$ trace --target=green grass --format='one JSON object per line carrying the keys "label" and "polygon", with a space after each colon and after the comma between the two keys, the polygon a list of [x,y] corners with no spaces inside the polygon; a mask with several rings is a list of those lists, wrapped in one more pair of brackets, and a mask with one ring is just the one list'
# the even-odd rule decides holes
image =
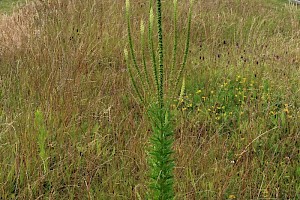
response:
{"label": "green grass", "polygon": [[0,12],[11,13],[13,8],[17,6],[18,5],[25,3],[25,0],[1,0],[0,3]]}
{"label": "green grass", "polygon": [[[138,103],[126,67],[123,51],[127,44],[127,26],[124,18],[125,2],[84,0],[64,1],[53,0],[49,2],[34,4],[14,13],[1,22],[0,103],[0,199],[145,199],[148,192],[147,159],[145,148],[149,147],[149,139],[151,135],[151,125],[145,115],[146,109]],[[169,107],[174,129],[174,156],[176,164],[174,171],[174,199],[300,199],[300,144],[300,91],[299,54],[298,45],[300,41],[299,8],[269,1],[253,0],[241,0],[221,1],[216,5],[213,1],[195,0],[189,57],[186,67],[184,88],[173,96]],[[163,1],[163,20],[164,40],[165,91],[169,96],[168,86],[172,62],[173,40],[173,22],[172,1]],[[146,28],[149,14],[148,1],[132,1],[132,39],[140,41],[140,19],[144,19]],[[189,6],[178,0],[178,61],[182,61],[185,47],[186,20]],[[142,48],[136,42],[134,46],[137,55],[142,55]],[[146,50],[146,64],[151,66],[151,58]],[[143,63],[143,56],[136,56],[137,63]],[[146,90],[141,96],[149,95]],[[145,30],[145,40],[149,36]]]}

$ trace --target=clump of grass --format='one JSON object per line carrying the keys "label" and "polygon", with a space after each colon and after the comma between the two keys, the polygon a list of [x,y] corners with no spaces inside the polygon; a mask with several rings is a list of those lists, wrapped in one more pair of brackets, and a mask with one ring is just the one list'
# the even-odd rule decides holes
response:
{"label": "clump of grass", "polygon": [[49,168],[49,164],[48,159],[49,161],[49,155],[46,148],[47,143],[46,143],[48,135],[48,131],[47,131],[45,126],[44,121],[43,113],[39,110],[38,109],[35,113],[35,125],[38,131],[37,138],[37,142],[39,149],[39,155],[42,161],[43,165],[43,170],[44,174],[47,174]]}
{"label": "clump of grass", "polygon": [[23,4],[26,2],[23,0],[4,0],[0,2],[0,13],[7,12],[7,13],[11,13],[14,7],[18,4]]}

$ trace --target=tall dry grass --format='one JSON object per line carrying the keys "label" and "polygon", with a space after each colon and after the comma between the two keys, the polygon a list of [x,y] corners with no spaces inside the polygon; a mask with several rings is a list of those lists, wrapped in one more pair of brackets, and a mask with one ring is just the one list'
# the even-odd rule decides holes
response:
{"label": "tall dry grass", "polygon": [[[125,5],[120,1],[43,0],[34,2],[9,16],[2,16],[0,38],[1,52],[0,161],[0,197],[24,199],[142,199],[146,193],[147,169],[144,148],[148,143],[149,125],[143,115],[145,110],[134,102],[123,56],[123,50],[126,43],[126,24],[124,19]],[[296,7],[279,4],[275,6],[268,2],[255,0],[205,1],[196,1],[191,36],[191,61],[187,64],[186,93],[190,99],[200,87],[204,96],[217,101],[211,91],[217,92],[219,85],[226,79],[234,80],[238,75],[255,81],[258,99],[245,101],[249,116],[237,124],[233,119],[228,129],[225,123],[216,122],[207,111],[214,102],[200,107],[203,112],[195,112],[196,108],[177,110],[180,114],[176,120],[175,143],[176,160],[175,177],[177,181],[175,185],[176,199],[226,199],[235,197],[239,199],[267,198],[288,199],[297,199],[299,192],[299,35],[299,12]],[[34,113],[39,108],[43,114],[48,135],[46,149],[48,153],[49,169],[46,174],[39,153],[39,147],[36,141],[39,130],[34,124]],[[147,1],[133,1],[132,11],[137,17],[132,19],[134,38],[139,39],[139,19],[146,18],[148,12]],[[167,5],[164,9],[165,32],[166,44],[172,44],[172,38],[168,33],[172,32],[172,7]],[[188,5],[183,1],[179,1],[178,33],[184,33]],[[285,109],[284,104],[288,105],[291,118],[274,118],[269,114],[273,108],[278,111]],[[178,51],[184,51],[184,36],[179,34]],[[171,66],[167,61],[173,59],[171,54],[165,56],[166,66]],[[165,46],[166,52],[172,52],[172,46]]]}

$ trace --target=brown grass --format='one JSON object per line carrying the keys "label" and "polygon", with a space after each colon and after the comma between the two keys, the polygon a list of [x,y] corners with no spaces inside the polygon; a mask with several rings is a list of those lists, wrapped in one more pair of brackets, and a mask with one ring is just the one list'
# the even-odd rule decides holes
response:
{"label": "brown grass", "polygon": [[[150,133],[149,124],[144,115],[145,109],[136,103],[127,72],[122,51],[127,43],[126,26],[124,18],[124,1],[60,0],[45,0],[32,3],[8,16],[1,16],[0,25],[1,64],[0,149],[0,196],[4,199],[12,198],[25,199],[134,199],[143,199],[147,191],[147,168],[145,151]],[[205,1],[201,0],[196,2],[193,20],[191,40],[191,54],[188,67],[187,92],[193,94],[200,86],[206,95],[212,90],[217,91],[218,85],[225,78],[234,79],[238,74],[249,79],[257,76],[258,94],[262,93],[263,83],[267,80],[270,86],[268,106],[260,99],[253,102],[247,101],[250,114],[248,120],[235,124],[228,130],[221,124],[216,123],[208,116],[193,111],[185,112],[178,111],[176,122],[175,158],[176,162],[176,199],[228,199],[230,195],[235,195],[237,199],[297,199],[299,192],[299,176],[296,172],[299,167],[299,52],[298,45],[300,41],[298,10],[290,6],[275,7],[271,3],[256,0]],[[45,115],[47,129],[50,135],[47,139],[50,169],[48,174],[44,174],[36,140],[37,129],[33,127],[34,113],[39,107]],[[277,103],[293,105],[291,113],[295,113],[283,128],[282,122],[272,126],[267,110]],[[132,1],[134,15],[132,19],[136,49],[140,50],[138,46],[140,18],[147,19],[148,7],[147,0]],[[164,2],[164,24],[166,51],[166,60],[170,60],[172,45],[172,8],[169,2]],[[185,1],[180,1],[179,40],[179,51],[183,51],[184,45],[185,19],[188,8]]]}

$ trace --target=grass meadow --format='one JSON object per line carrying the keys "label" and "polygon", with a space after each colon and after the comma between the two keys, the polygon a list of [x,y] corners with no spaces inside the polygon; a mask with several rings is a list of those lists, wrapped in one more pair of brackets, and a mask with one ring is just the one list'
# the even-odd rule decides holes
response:
{"label": "grass meadow", "polygon": [[[128,47],[124,0],[40,0],[29,1],[23,6],[0,17],[0,199],[138,199],[145,199],[148,192],[148,170],[146,149],[149,144],[151,125],[145,115],[146,109],[138,103],[127,70],[123,50]],[[189,55],[186,68],[184,93],[180,99],[176,93],[169,101],[171,111],[175,117],[174,124],[174,185],[175,199],[181,200],[216,199],[279,199],[300,199],[300,33],[300,8],[278,0],[196,0],[193,8]],[[147,28],[149,7],[147,0],[131,0],[131,13],[132,35],[135,51],[140,55],[140,22],[142,18]],[[163,1],[164,64],[166,68],[171,67],[173,35],[172,1]],[[186,23],[189,6],[187,0],[178,0],[178,52],[184,52]],[[167,84],[163,86],[167,93],[170,88]],[[143,59],[137,55],[137,63]]]}

